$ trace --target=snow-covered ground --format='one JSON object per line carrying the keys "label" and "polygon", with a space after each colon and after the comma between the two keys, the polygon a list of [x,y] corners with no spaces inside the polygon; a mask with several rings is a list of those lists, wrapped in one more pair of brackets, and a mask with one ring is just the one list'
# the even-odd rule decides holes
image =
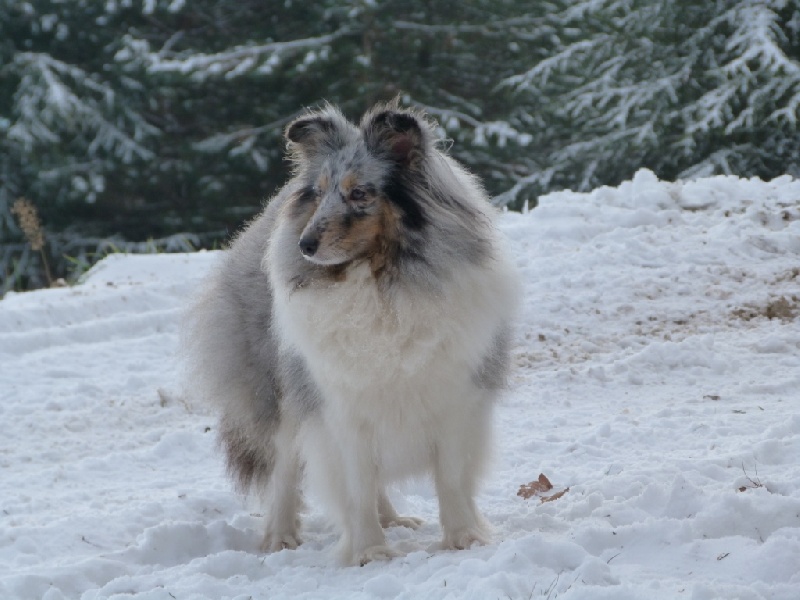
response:
{"label": "snow-covered ground", "polygon": [[[479,502],[495,529],[494,544],[458,552],[439,551],[436,500],[429,482],[413,481],[393,491],[398,508],[427,520],[421,530],[391,529],[388,539],[407,556],[358,568],[338,568],[330,552],[336,537],[312,503],[304,523],[304,546],[266,556],[257,551],[262,528],[256,507],[230,490],[215,443],[214,415],[183,394],[176,360],[181,309],[219,254],[111,256],[98,265],[80,286],[9,295],[0,302],[0,599],[128,598],[149,599],[463,598],[486,599],[800,599],[800,183],[787,177],[769,183],[720,177],[676,184],[659,182],[645,170],[619,188],[549,195],[530,214],[504,214],[500,225],[511,239],[525,288],[510,388],[497,409],[497,457]],[[548,502],[516,495],[521,485],[536,480],[541,472],[564,494]]]}

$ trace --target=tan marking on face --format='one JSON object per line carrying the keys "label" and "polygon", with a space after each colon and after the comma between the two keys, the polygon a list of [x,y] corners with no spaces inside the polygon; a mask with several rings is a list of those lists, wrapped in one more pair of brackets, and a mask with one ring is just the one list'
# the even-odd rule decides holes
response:
{"label": "tan marking on face", "polygon": [[[331,219],[320,233],[320,253],[326,252],[340,256],[344,262],[350,262],[360,260],[368,260],[372,263],[373,257],[382,253],[385,222],[383,211],[383,205],[372,214],[349,219],[342,214]],[[383,259],[377,259],[379,263]]]}
{"label": "tan marking on face", "polygon": [[340,249],[352,259],[368,257],[377,251],[383,231],[382,221],[379,213],[354,220],[350,226],[345,228],[339,222],[329,227],[325,233],[335,240]]}
{"label": "tan marking on face", "polygon": [[373,276],[377,278],[387,273],[391,266],[399,245],[398,238],[398,233],[400,230],[400,221],[401,217],[397,210],[390,203],[384,200],[381,203],[381,210],[379,214],[381,229],[376,250],[370,255],[370,265]]}
{"label": "tan marking on face", "polygon": [[358,183],[358,177],[353,171],[349,171],[341,178],[341,190],[343,194],[347,196],[351,192],[353,188],[357,187]]}
{"label": "tan marking on face", "polygon": [[330,180],[327,173],[323,173],[317,181],[317,186],[320,192],[324,193],[327,191],[330,184]]}

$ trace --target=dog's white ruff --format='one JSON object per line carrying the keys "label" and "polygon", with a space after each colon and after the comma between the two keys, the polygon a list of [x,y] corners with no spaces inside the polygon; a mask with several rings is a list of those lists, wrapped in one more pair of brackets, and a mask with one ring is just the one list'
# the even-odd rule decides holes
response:
{"label": "dog's white ruff", "polygon": [[516,299],[514,269],[498,258],[485,267],[462,265],[433,294],[396,287],[382,293],[365,262],[350,268],[345,279],[325,287],[289,289],[284,273],[272,268],[270,273],[275,296],[275,321],[284,350],[301,353],[324,399],[320,416],[304,421],[298,433],[298,449],[304,461],[310,486],[327,502],[344,533],[339,549],[342,561],[353,564],[395,555],[386,545],[378,514],[378,500],[388,482],[415,474],[433,473],[439,498],[444,547],[461,548],[488,541],[487,526],[473,503],[478,481],[488,458],[492,391],[480,388],[474,376]]}

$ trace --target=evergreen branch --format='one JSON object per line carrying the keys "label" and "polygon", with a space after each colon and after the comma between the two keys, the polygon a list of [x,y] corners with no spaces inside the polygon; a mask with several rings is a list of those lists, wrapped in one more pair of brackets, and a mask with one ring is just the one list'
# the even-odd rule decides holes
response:
{"label": "evergreen branch", "polygon": [[194,143],[193,147],[203,152],[217,152],[230,145],[238,145],[248,140],[254,139],[264,133],[279,131],[288,123],[300,115],[304,111],[300,110],[286,116],[282,117],[266,125],[255,127],[240,128],[236,130],[223,133],[219,133]]}
{"label": "evergreen branch", "polygon": [[[436,25],[400,20],[393,21],[391,24],[394,29],[418,32],[428,34],[448,34],[453,35],[467,33],[475,33],[490,37],[499,36],[508,37],[508,28],[525,26],[537,29],[545,25],[548,18],[529,15],[522,15],[481,24],[456,23]],[[537,36],[542,37],[540,32]]]}
{"label": "evergreen branch", "polygon": [[524,73],[504,79],[500,85],[516,88],[518,92],[533,87],[533,81],[538,81],[539,86],[544,86],[553,72],[562,71],[579,57],[592,55],[600,45],[611,40],[610,36],[602,35],[591,39],[578,41],[562,49],[555,54],[539,62],[533,67]]}
{"label": "evergreen branch", "polygon": [[15,56],[15,64],[22,75],[19,87],[15,95],[14,107],[18,117],[9,130],[9,137],[23,143],[30,151],[34,143],[58,143],[62,138],[56,131],[75,132],[92,132],[93,136],[87,148],[91,155],[101,147],[115,153],[127,162],[136,157],[147,160],[153,157],[153,153],[136,141],[150,135],[158,134],[158,130],[147,123],[137,114],[124,108],[125,122],[134,126],[133,137],[104,115],[112,110],[118,102],[113,88],[97,81],[81,69],[42,53],[23,52]]}
{"label": "evergreen branch", "polygon": [[506,140],[510,139],[523,146],[527,146],[533,138],[530,134],[518,131],[505,121],[481,121],[461,111],[431,106],[412,100],[412,103],[422,108],[428,113],[439,117],[440,122],[444,122],[446,127],[457,128],[460,122],[466,123],[473,129],[474,141],[475,145],[485,145],[487,137],[494,136],[500,140],[499,145],[504,146]]}
{"label": "evergreen branch", "polygon": [[[258,60],[265,56],[279,57],[282,53],[325,46],[342,37],[356,32],[356,28],[345,26],[330,34],[311,38],[238,47],[225,51],[211,54],[197,53],[186,56],[176,55],[169,51],[147,54],[148,70],[154,72],[203,73],[212,74],[226,72],[238,75],[248,71],[256,65]],[[174,58],[164,58],[174,56]]]}

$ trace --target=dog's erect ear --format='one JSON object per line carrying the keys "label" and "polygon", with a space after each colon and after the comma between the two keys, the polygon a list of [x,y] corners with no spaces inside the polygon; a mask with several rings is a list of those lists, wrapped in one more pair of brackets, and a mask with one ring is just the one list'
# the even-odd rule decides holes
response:
{"label": "dog's erect ear", "polygon": [[366,116],[362,124],[362,128],[367,145],[376,154],[386,156],[403,166],[413,167],[424,154],[425,136],[428,126],[421,118],[410,112],[391,109],[380,110]]}
{"label": "dog's erect ear", "polygon": [[324,115],[310,115],[293,120],[286,129],[286,138],[290,143],[290,148],[294,151],[299,151],[303,154],[308,155],[332,149],[335,145],[336,135],[336,125],[331,117]]}
{"label": "dog's erect ear", "polygon": [[307,114],[300,117],[290,123],[285,130],[285,136],[292,154],[299,154],[307,156],[329,152],[343,146],[354,129],[337,109],[328,105],[320,111]]}
{"label": "dog's erect ear", "polygon": [[286,130],[285,135],[287,140],[296,144],[307,146],[312,146],[319,145],[325,138],[330,136],[334,128],[334,124],[330,118],[320,115],[310,115],[312,116],[301,117],[290,123]]}

